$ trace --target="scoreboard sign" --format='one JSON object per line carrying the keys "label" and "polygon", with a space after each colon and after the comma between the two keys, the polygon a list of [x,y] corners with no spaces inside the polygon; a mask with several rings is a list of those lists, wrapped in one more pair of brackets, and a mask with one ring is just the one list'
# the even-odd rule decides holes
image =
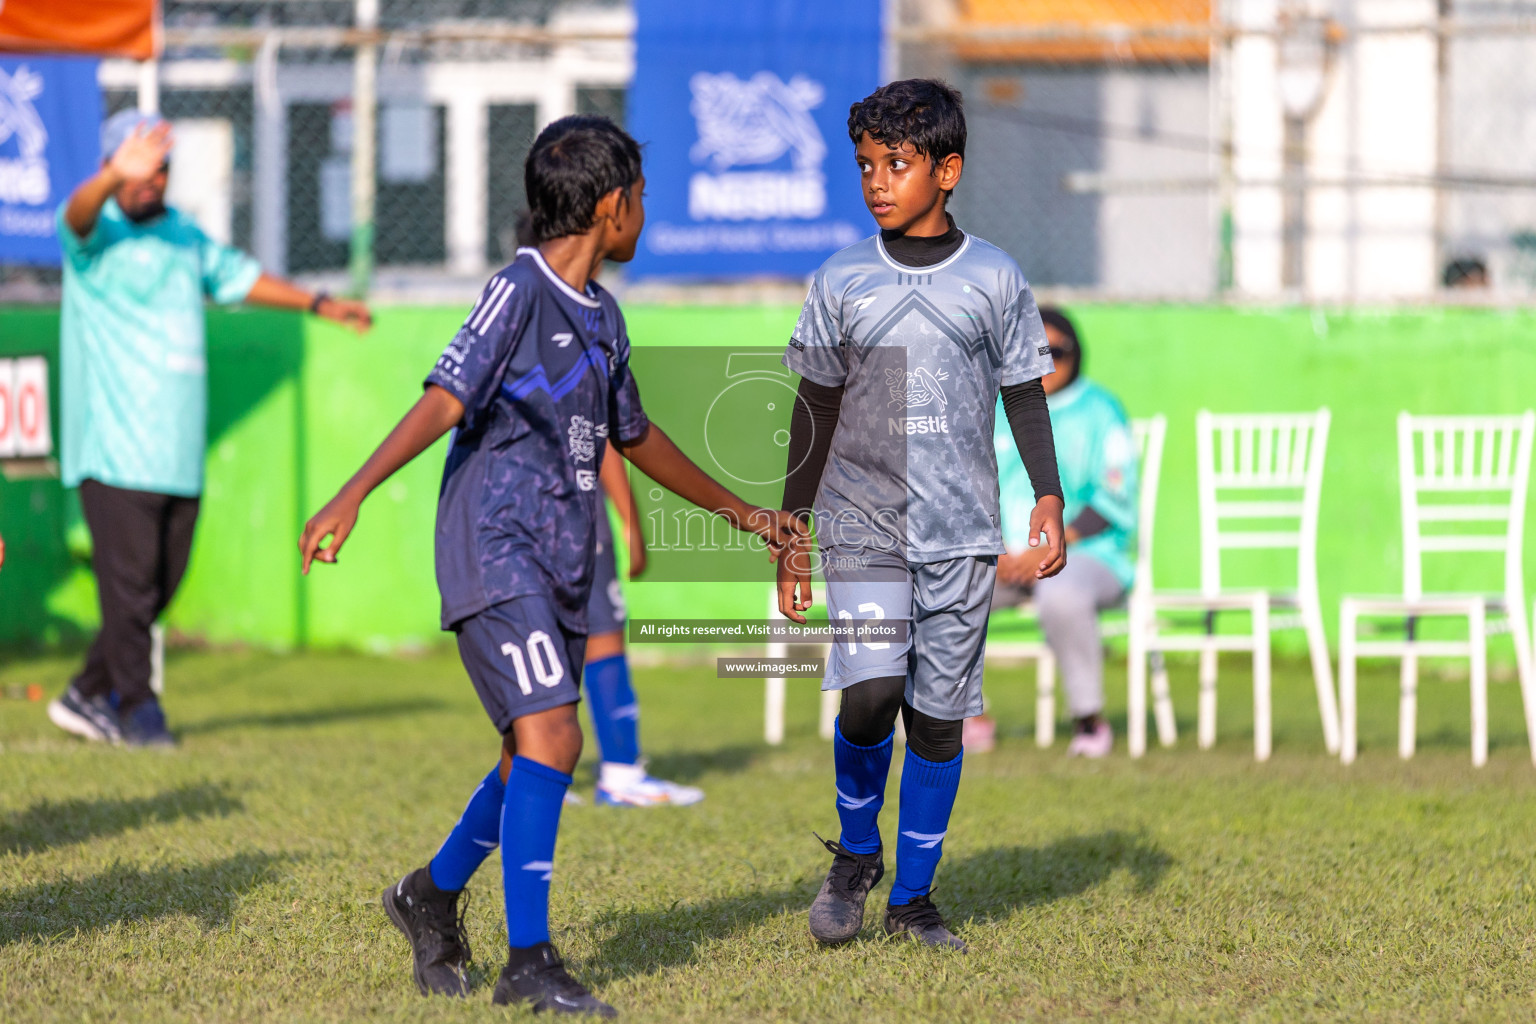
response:
{"label": "scoreboard sign", "polygon": [[45,458],[54,454],[50,420],[48,361],[44,356],[0,360],[0,459]]}

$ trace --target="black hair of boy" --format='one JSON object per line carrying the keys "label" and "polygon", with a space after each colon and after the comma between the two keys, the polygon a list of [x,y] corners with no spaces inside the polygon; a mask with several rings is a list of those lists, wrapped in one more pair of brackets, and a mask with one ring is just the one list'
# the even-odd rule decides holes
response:
{"label": "black hair of boy", "polygon": [[609,119],[598,114],[564,117],[548,125],[537,137],[525,163],[525,190],[531,213],[532,244],[587,231],[592,225],[599,199],[616,189],[630,189],[642,176],[642,159],[638,143]]}
{"label": "black hair of boy", "polygon": [[851,106],[848,121],[849,137],[856,146],[865,134],[875,142],[896,149],[905,143],[911,144],[917,155],[928,157],[935,171],[940,161],[953,153],[964,158],[967,133],[962,97],[959,91],[937,79],[908,79],[888,84]]}

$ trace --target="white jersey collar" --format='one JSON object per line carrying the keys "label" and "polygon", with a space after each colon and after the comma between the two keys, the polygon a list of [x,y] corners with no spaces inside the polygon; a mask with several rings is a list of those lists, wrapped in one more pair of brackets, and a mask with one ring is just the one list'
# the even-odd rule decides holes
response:
{"label": "white jersey collar", "polygon": [[971,243],[971,235],[962,231],[963,240],[959,248],[942,262],[930,266],[918,267],[908,266],[897,261],[888,254],[881,237],[878,232],[874,237],[879,254],[887,264],[901,273],[915,275],[930,274],[945,269],[964,255]]}
{"label": "white jersey collar", "polygon": [[516,250],[517,255],[531,255],[546,277],[575,302],[590,308],[600,308],[601,303],[594,297],[579,292],[572,287],[550,268],[539,250],[534,247],[521,247]]}

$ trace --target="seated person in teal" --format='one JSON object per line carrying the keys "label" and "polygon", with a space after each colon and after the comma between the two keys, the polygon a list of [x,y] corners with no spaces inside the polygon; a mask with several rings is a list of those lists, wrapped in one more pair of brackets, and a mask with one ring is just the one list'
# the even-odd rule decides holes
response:
{"label": "seated person in teal", "polygon": [[[1056,577],[1037,581],[1033,573],[1044,549],[1028,547],[1029,516],[1034,503],[1033,491],[1004,418],[999,414],[995,440],[999,456],[1002,530],[1008,553],[1000,557],[992,609],[1017,605],[1032,597],[1047,642],[1057,660],[1075,729],[1068,750],[1069,756],[1104,757],[1112,750],[1112,732],[1104,716],[1103,656],[1098,613],[1123,601],[1133,581],[1139,459],[1130,424],[1119,401],[1106,388],[1082,375],[1083,350],[1072,322],[1058,310],[1044,306],[1040,309],[1056,370],[1044,378],[1065,503],[1069,556],[1066,568]],[[978,723],[972,731],[985,733],[987,723]]]}

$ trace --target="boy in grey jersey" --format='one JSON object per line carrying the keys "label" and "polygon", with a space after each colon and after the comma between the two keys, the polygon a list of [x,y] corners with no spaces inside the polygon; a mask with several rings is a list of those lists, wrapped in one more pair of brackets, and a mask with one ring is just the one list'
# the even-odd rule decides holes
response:
{"label": "boy in grey jersey", "polygon": [[[936,80],[909,80],[885,86],[851,108],[849,125],[866,201],[882,232],[837,253],[817,272],[783,362],[803,378],[791,424],[785,508],[813,512],[832,621],[901,620],[909,627],[898,642],[838,638],[828,662],[823,688],[843,691],[834,743],[840,840],[824,843],[835,859],[809,916],[812,935],[828,944],[851,940],[862,926],[864,898],[885,872],[878,818],[890,765],[895,715],[902,712],[909,739],[901,782],[895,879],[885,917],[886,932],[908,934],[929,945],[966,948],[945,926],[929,895],[961,772],[960,732],[964,718],[980,713],[985,624],[1002,544],[993,426],[999,392],[1036,492],[1031,544],[1048,544],[1037,575],[1051,577],[1064,565],[1061,494],[1041,377],[1052,369],[1048,346],[1029,286],[1014,260],[993,245],[960,231],[944,209],[962,171],[966,129],[959,94]],[[811,550],[806,540],[781,559],[778,578],[780,610],[798,622],[810,604]]]}

